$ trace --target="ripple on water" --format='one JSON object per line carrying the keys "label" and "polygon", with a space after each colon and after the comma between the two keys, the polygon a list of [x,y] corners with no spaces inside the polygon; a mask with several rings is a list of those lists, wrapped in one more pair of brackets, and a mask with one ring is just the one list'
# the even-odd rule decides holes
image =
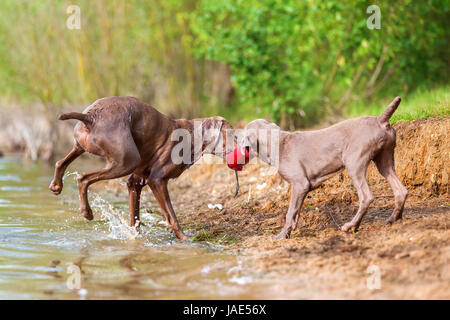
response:
{"label": "ripple on water", "polygon": [[2,186],[0,189],[0,190],[5,191],[15,191],[24,192],[40,190],[43,188],[39,187],[23,186]]}
{"label": "ripple on water", "polygon": [[0,207],[15,208],[37,208],[40,206],[29,204],[20,204],[2,203],[0,201]]}
{"label": "ripple on water", "polygon": [[4,257],[17,258],[31,258],[37,256],[38,254],[30,252],[24,251],[20,251],[16,249],[4,249],[0,248],[0,256]]}
{"label": "ripple on water", "polygon": [[7,174],[6,175],[0,174],[0,181],[7,181],[20,182],[21,180],[19,176]]}
{"label": "ripple on water", "polygon": [[[64,177],[66,184],[63,198],[56,198],[46,190],[52,173],[45,168],[25,167],[19,162],[8,160],[6,168],[0,177],[0,213],[0,297],[11,298],[107,298],[207,298],[212,294],[227,297],[239,297],[253,278],[240,265],[236,266],[236,257],[229,255],[222,255],[217,245],[191,242],[181,244],[169,231],[160,212],[141,212],[141,227],[139,232],[128,225],[128,206],[109,193],[101,196],[90,191],[91,204],[96,219],[88,222],[81,217],[78,210],[79,201],[75,178],[77,172],[68,172]],[[78,263],[87,277],[83,279],[83,288],[79,293],[69,292],[66,287],[67,274],[66,266]],[[48,296],[43,290],[55,292],[53,296]],[[53,268],[53,260],[58,262]]]}
{"label": "ripple on water", "polygon": [[[13,233],[24,232],[29,231],[34,229],[28,227],[24,227],[20,225],[8,224],[0,224],[1,232],[2,230],[2,235],[8,235],[8,233]],[[0,238],[1,240],[1,235]]]}
{"label": "ripple on water", "polygon": [[[4,277],[12,278],[22,278],[31,279],[29,278],[36,279],[51,279],[54,278],[50,275],[40,274],[30,270],[29,272],[19,271],[13,271],[15,270],[8,271],[3,270],[1,271]],[[14,266],[17,267],[19,266]]]}
{"label": "ripple on water", "polygon": [[67,248],[71,250],[76,249],[80,249],[93,244],[93,242],[84,238],[58,237],[58,239],[53,240],[45,242],[42,243],[42,244],[53,247]]}
{"label": "ripple on water", "polygon": [[0,265],[0,270],[9,270],[7,269],[14,270],[20,270],[34,272],[62,272],[66,270],[63,268],[57,267],[53,267],[33,266],[13,265],[2,265],[1,267]]}

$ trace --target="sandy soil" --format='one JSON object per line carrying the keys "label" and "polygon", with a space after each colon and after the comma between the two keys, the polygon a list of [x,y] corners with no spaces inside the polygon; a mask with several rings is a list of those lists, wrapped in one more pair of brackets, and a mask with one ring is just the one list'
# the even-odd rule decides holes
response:
{"label": "sandy soil", "polygon": [[[270,283],[265,291],[260,293],[260,298],[297,298],[414,299],[450,299],[450,205],[448,189],[450,139],[450,119],[422,120],[394,125],[397,131],[397,147],[395,156],[397,173],[409,191],[409,197],[406,203],[403,221],[390,226],[383,224],[393,209],[393,197],[389,186],[372,164],[367,173],[370,187],[376,199],[365,216],[358,233],[343,233],[337,227],[350,220],[357,211],[358,201],[356,191],[345,172],[337,175],[309,194],[303,206],[298,227],[289,240],[272,241],[271,236],[282,229],[289,198],[289,186],[265,164],[251,162],[240,174],[241,189],[238,197],[234,198],[234,173],[223,165],[195,165],[178,179],[170,183],[170,192],[177,215],[184,229],[199,232],[196,239],[225,244],[227,249],[243,254],[243,267],[255,274],[264,275],[264,279]],[[147,191],[143,193],[144,203],[155,203],[152,195]],[[381,289],[370,290],[370,282],[376,287],[378,273]],[[222,209],[210,209],[207,204],[222,204]],[[121,186],[116,192],[121,193],[125,191]]]}

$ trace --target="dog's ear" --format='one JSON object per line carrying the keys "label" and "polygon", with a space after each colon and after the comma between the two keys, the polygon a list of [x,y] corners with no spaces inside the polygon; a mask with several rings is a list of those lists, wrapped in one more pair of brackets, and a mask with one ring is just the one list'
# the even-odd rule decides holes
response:
{"label": "dog's ear", "polygon": [[257,137],[258,139],[257,130],[255,129],[246,129],[243,137],[240,144],[241,145],[244,147],[248,147],[256,150],[257,146]]}
{"label": "dog's ear", "polygon": [[264,153],[267,153],[270,148],[272,136],[275,140],[278,136],[279,138],[280,128],[276,124],[268,121],[264,119],[256,119],[249,123],[246,127],[244,136],[240,144],[246,147],[250,147],[254,152],[261,152],[260,147]]}
{"label": "dog's ear", "polygon": [[224,122],[227,122],[224,118],[220,117],[210,117],[212,118],[207,118],[202,121],[202,131],[203,143],[207,145],[213,143],[219,138],[220,138],[220,131],[222,128],[224,124]]}
{"label": "dog's ear", "polygon": [[211,117],[209,118],[205,118],[202,122],[202,130],[203,132],[207,131],[211,129],[219,129],[225,120],[224,118],[220,117]]}

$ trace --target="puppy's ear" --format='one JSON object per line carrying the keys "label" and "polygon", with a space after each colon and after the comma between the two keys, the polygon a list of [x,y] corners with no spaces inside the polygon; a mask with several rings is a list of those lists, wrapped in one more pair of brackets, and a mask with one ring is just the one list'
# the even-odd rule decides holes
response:
{"label": "puppy's ear", "polygon": [[255,129],[246,129],[244,136],[241,141],[241,145],[248,148],[256,150],[257,148],[258,141],[258,137],[257,130]]}
{"label": "puppy's ear", "polygon": [[262,128],[268,130],[281,130],[281,128],[277,125],[274,123],[264,119],[262,119],[260,123],[259,129],[260,128]]}
{"label": "puppy's ear", "polygon": [[241,142],[241,145],[244,147],[251,147],[250,137],[248,136],[244,136]]}

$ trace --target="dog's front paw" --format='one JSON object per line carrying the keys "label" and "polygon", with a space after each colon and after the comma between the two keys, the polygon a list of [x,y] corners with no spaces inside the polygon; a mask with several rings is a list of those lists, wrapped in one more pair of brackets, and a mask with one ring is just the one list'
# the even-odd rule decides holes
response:
{"label": "dog's front paw", "polygon": [[53,181],[52,181],[49,187],[50,191],[54,193],[55,195],[59,195],[61,193],[63,186],[62,188],[62,184],[59,184]]}
{"label": "dog's front paw", "polygon": [[176,233],[175,235],[177,239],[184,242],[187,241],[191,241],[192,239],[191,237],[184,234],[185,233],[179,232],[181,233]]}
{"label": "dog's front paw", "polygon": [[283,232],[281,232],[277,235],[271,237],[272,240],[276,240],[287,239],[289,238],[289,235],[286,233],[282,231]]}
{"label": "dog's front paw", "polygon": [[356,228],[353,224],[349,222],[349,223],[344,224],[341,228],[341,230],[345,232],[352,231],[356,232]]}

